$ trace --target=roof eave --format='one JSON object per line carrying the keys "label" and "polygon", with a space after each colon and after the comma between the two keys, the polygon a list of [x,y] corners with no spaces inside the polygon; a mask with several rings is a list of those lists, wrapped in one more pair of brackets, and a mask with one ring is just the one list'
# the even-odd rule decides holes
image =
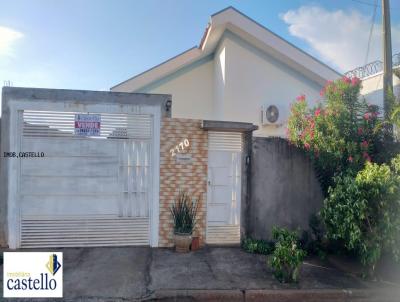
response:
{"label": "roof eave", "polygon": [[332,80],[341,76],[341,74],[327,65],[292,44],[249,17],[232,7],[229,7],[221,11],[212,15],[209,23],[208,23],[199,45],[192,48],[154,67],[131,78],[112,87],[110,91],[137,91],[141,88],[168,75],[185,66],[192,63],[213,52],[217,46],[220,38],[227,28],[245,37],[248,42],[253,44],[257,42],[259,46],[264,44],[264,51],[271,51],[271,49],[280,54],[277,58],[316,82],[322,85],[328,80]]}

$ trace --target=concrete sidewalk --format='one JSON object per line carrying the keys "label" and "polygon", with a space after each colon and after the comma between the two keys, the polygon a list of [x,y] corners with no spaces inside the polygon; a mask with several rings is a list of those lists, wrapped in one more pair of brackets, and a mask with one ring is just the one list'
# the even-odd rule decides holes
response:
{"label": "concrete sidewalk", "polygon": [[[399,292],[393,291],[400,286],[384,283],[370,283],[332,268],[325,268],[310,260],[303,265],[300,282],[296,284],[281,284],[273,276],[271,270],[266,266],[266,256],[249,254],[237,248],[206,248],[187,254],[177,254],[173,250],[144,248],[122,247],[118,248],[79,248],[57,249],[64,253],[64,301],[124,301],[147,300],[176,301],[303,301],[400,301]],[[3,287],[1,273],[1,292]]]}

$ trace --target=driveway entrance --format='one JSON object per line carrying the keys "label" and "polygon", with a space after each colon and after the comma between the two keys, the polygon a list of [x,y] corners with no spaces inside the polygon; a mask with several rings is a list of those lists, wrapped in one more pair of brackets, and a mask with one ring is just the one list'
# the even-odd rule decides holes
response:
{"label": "driveway entrance", "polygon": [[[20,183],[20,210],[21,214],[20,243],[21,248],[36,247],[100,246],[121,245],[149,245],[149,204],[151,204],[151,151],[152,117],[148,115],[135,115],[98,113],[101,125],[99,136],[77,136],[74,132],[74,122],[77,112],[23,111],[23,133],[21,143],[21,152],[43,152],[46,156],[32,159],[20,159],[21,168]],[[93,116],[92,113],[83,116]]]}
{"label": "driveway entrance", "polygon": [[101,246],[158,246],[159,218],[159,169],[161,116],[166,114],[164,103],[171,97],[163,95],[143,95],[88,91],[34,89],[9,87],[3,91],[3,108],[7,113],[2,116],[2,130],[7,129],[2,137],[1,150],[18,156],[4,158],[1,164],[4,190],[1,190],[0,216],[8,215],[6,220],[3,216],[1,221],[5,224],[7,244],[10,248],[90,247]]}

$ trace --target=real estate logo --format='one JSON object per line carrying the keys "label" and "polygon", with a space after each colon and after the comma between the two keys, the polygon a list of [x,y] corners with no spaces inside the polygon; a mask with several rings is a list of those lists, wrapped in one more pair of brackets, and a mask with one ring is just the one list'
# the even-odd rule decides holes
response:
{"label": "real estate logo", "polygon": [[50,273],[54,276],[57,272],[61,266],[61,265],[57,259],[57,255],[55,254],[53,254],[49,256],[49,260],[46,265],[46,266]]}
{"label": "real estate logo", "polygon": [[4,252],[4,258],[3,289],[4,297],[36,297],[40,298],[53,297],[63,297],[63,265],[62,267],[63,255],[61,252]]}

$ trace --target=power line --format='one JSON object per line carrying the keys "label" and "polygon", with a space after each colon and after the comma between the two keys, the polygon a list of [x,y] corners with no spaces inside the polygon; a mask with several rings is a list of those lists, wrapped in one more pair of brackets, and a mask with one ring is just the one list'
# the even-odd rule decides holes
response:
{"label": "power line", "polygon": [[[381,5],[365,1],[361,0],[351,0],[351,1],[361,4],[376,7],[374,6],[381,7]],[[395,8],[399,8],[399,6],[396,6],[392,5],[390,10],[394,9]]]}
{"label": "power line", "polygon": [[372,3],[360,0],[351,0],[351,1],[362,4],[376,7],[379,6],[381,7],[381,5],[379,5],[376,3]]}
{"label": "power line", "polygon": [[368,62],[368,60],[370,49],[370,48],[372,37],[374,26],[376,16],[377,8],[378,5],[377,0],[375,0],[375,3],[373,12],[371,20],[371,24],[368,41],[367,48],[367,50],[365,60],[365,66]]}

